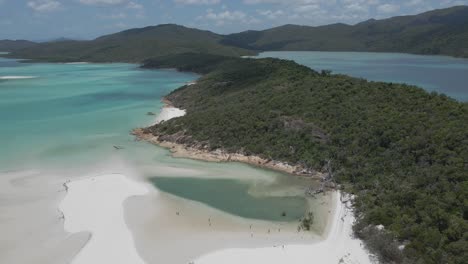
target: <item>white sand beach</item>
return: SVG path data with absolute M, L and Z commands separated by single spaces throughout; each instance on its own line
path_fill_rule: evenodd
M 183 116 L 186 114 L 186 111 L 175 107 L 169 106 L 167 106 L 167 105 L 163 107 L 160 112 L 156 118 L 154 122 L 156 124 L 178 117 Z
M 31 264 L 60 264 L 69 263 L 89 239 L 89 234 L 84 232 L 69 234 L 63 230 L 63 216 L 58 209 L 58 205 L 65 195 L 63 187 L 63 176 L 49 171 L 33 170 L 17 170 L 19 171 L 0 172 L 0 263 Z
M 110 174 L 94 177 L 90 177 L 66 183 L 67 189 L 67 194 L 60 206 L 60 210 L 63 212 L 65 219 L 64 227 L 66 231 L 71 233 L 86 232 L 91 232 L 91 239 L 72 261 L 73 264 L 107 263 L 122 264 L 140 264 L 144 263 L 136 251 L 133 239 L 125 223 L 124 214 L 123 201 L 129 197 L 135 195 L 145 195 L 148 191 L 147 187 L 142 183 L 136 182 L 121 174 Z
M 212 164 L 215 170 L 207 171 L 202 165 L 183 167 L 175 166 L 166 160 L 158 161 L 138 170 L 119 156 L 120 151 L 106 162 L 102 161 L 98 166 L 81 170 L 77 168 L 55 173 L 35 171 L 12 172 L 0 174 L 0 195 L 9 199 L 0 204 L 0 230 L 2 234 L 0 241 L 0 258 L 1 263 L 75 264 L 120 263 L 145 264 L 168 263 L 259 263 L 340 263 L 371 263 L 367 254 L 358 240 L 352 239 L 351 225 L 354 217 L 340 200 L 338 193 L 319 195 L 317 199 L 311 199 L 309 206 L 316 210 L 315 232 L 297 232 L 298 222 L 273 222 L 241 218 L 210 207 L 204 204 L 162 192 L 145 182 L 140 181 L 141 169 L 150 175 L 162 175 L 166 177 L 223 178 L 254 181 L 255 185 L 273 181 L 271 176 L 262 171 L 235 164 Z M 157 120 L 166 120 L 183 115 L 186 111 L 166 106 Z M 292 194 L 302 190 L 288 189 L 288 193 Z
M 33 79 L 38 77 L 35 76 L 0 76 L 0 80 L 12 80 L 29 79 Z
M 155 190 L 148 196 L 142 196 L 131 198 L 126 202 L 127 213 L 133 217 L 128 219 L 128 223 L 136 239 L 137 246 L 142 257 L 149 263 L 203 263 L 207 264 L 228 263 L 322 263 L 365 264 L 372 263 L 371 258 L 359 240 L 353 238 L 352 227 L 354 220 L 350 202 L 346 203 L 341 201 L 341 196 L 338 191 L 318 198 L 322 207 L 321 212 L 316 222 L 325 221 L 325 231 L 321 236 L 314 232 L 297 232 L 297 223 L 275 223 L 241 218 L 230 215 L 197 202 L 190 201 Z M 168 120 L 186 113 L 182 110 L 172 107 L 164 107 L 159 120 Z M 205 177 L 194 173 L 192 177 Z
M 197 259 L 194 263 L 199 264 L 214 264 L 221 263 L 225 264 L 236 263 L 250 264 L 263 263 L 277 264 L 290 263 L 298 264 L 305 263 L 336 264 L 368 264 L 376 262 L 363 246 L 361 241 L 353 238 L 352 225 L 354 221 L 354 217 L 349 202 L 342 202 L 340 198 L 341 196 L 339 192 L 335 192 L 334 214 L 330 220 L 329 229 L 326 234 L 324 240 L 319 242 L 308 245 L 289 245 L 278 247 L 259 248 L 249 249 L 228 249 L 208 254 Z

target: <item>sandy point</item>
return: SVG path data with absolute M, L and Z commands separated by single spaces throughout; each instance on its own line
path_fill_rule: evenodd
M 145 184 L 135 181 L 122 174 L 107 174 L 99 176 L 86 178 L 66 183 L 67 189 L 67 194 L 60 205 L 60 210 L 63 212 L 65 220 L 64 227 L 66 231 L 72 233 L 85 232 L 89 232 L 93 235 L 90 240 L 71 262 L 73 264 L 107 263 L 120 264 L 141 264 L 145 263 L 137 252 L 133 238 L 125 222 L 123 203 L 126 199 L 133 196 L 144 195 L 149 191 Z
M 340 192 L 335 192 L 334 214 L 329 223 L 324 239 L 319 242 L 307 245 L 284 245 L 275 247 L 271 247 L 250 249 L 234 248 L 222 250 L 205 255 L 193 262 L 197 264 L 215 264 L 219 263 L 228 264 L 234 263 L 253 264 L 260 263 L 281 264 L 285 263 L 296 264 L 316 263 L 319 264 L 366 264 L 377 263 L 374 257 L 364 248 L 363 244 L 360 240 L 353 237 L 353 233 L 352 226 L 355 220 L 348 197 L 344 199 Z

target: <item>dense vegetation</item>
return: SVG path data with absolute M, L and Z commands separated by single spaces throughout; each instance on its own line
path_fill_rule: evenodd
M 153 59 L 149 59 L 144 61 L 141 67 L 150 69 L 153 68 L 177 68 L 179 71 L 192 72 L 200 74 L 206 74 L 211 72 L 215 70 L 221 64 L 225 62 L 231 58 L 223 56 L 209 54 L 195 53 L 186 53 L 179 56 L 170 55 L 158 57 Z
M 312 50 L 323 51 L 363 51 L 396 52 L 427 54 L 443 54 L 464 57 L 468 57 L 468 6 L 460 6 L 451 8 L 431 11 L 418 15 L 397 17 L 381 20 L 369 20 L 355 25 L 335 24 L 317 27 L 291 25 L 287 25 L 262 31 L 249 31 L 228 35 L 222 35 L 211 32 L 170 24 L 132 29 L 105 36 L 89 41 L 80 41 L 66 40 L 44 43 L 5 42 L 8 47 L 7 51 L 14 51 L 11 57 L 54 62 L 80 61 L 103 62 L 141 62 L 149 58 L 154 58 L 168 55 L 192 52 L 229 56 L 252 55 L 259 51 L 283 50 L 300 51 Z M 3 45 L 0 41 L 0 50 Z
M 12 52 L 18 50 L 35 46 L 37 43 L 25 40 L 0 40 L 0 52 Z
M 460 6 L 446 9 L 436 10 L 413 16 L 403 16 L 380 20 L 369 20 L 355 25 L 337 24 L 315 27 L 291 25 L 287 25 L 262 31 L 249 31 L 230 35 L 223 39 L 222 43 L 249 49 L 260 50 L 279 50 L 302 51 L 310 50 L 327 51 L 363 51 L 398 52 L 424 54 L 443 54 L 464 57 L 468 57 L 468 6 Z
M 219 44 L 222 36 L 208 31 L 204 31 L 171 24 L 164 24 L 166 25 L 153 26 L 142 28 L 132 29 L 109 35 L 100 37 L 91 41 L 65 41 L 42 43 L 32 47 L 18 50 L 11 54 L 12 57 L 44 61 L 58 62 L 77 61 L 102 62 L 141 62 L 146 59 L 156 57 L 172 54 L 192 52 L 201 52 L 209 54 L 214 54 L 230 56 L 253 55 L 255 53 L 241 48 Z
M 466 263 L 468 254 L 468 105 L 435 93 L 428 93 L 414 86 L 376 82 L 323 72 L 319 73 L 290 61 L 274 59 L 243 59 L 187 54 L 149 61 L 147 67 L 174 67 L 206 74 L 194 85 L 181 87 L 167 96 L 176 106 L 189 110 L 187 115 L 146 129 L 156 135 L 178 135 L 175 139 L 181 143 L 202 145 L 212 149 L 222 148 L 234 152 L 259 155 L 268 158 L 307 165 L 318 170 L 323 169 L 327 160 L 331 160 L 336 178 L 346 191 L 356 194 L 355 206 L 360 217 L 355 229 L 357 235 L 367 240 L 370 248 L 379 252 L 384 262 L 409 263 Z M 395 247 L 402 244 L 407 245 L 402 252 Z M 380 231 L 372 226 L 384 225 L 385 229 Z

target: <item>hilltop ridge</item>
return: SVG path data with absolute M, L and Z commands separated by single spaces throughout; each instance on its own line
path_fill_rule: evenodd
M 462 57 L 468 57 L 468 6 L 457 6 L 449 8 L 435 10 L 416 15 L 401 16 L 378 20 L 370 19 L 354 25 L 339 23 L 315 27 L 289 24 L 265 30 L 252 30 L 226 35 L 218 34 L 210 31 L 191 28 L 174 24 L 166 24 L 130 29 L 116 33 L 102 36 L 90 41 L 76 41 L 68 40 L 44 43 L 20 42 L 3 44 L 4 50 L 13 52 L 12 57 L 44 61 L 138 62 L 142 62 L 146 59 L 169 55 L 187 53 L 199 53 L 237 57 L 247 55 L 252 55 L 264 51 L 345 51 L 396 52 L 420 54 L 443 55 Z

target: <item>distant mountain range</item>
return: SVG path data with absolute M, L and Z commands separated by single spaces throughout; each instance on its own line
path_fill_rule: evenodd
M 396 17 L 380 20 L 372 19 L 355 25 L 337 24 L 316 27 L 293 25 L 287 25 L 261 31 L 248 31 L 227 35 L 222 35 L 211 32 L 169 24 L 132 29 L 86 41 L 63 40 L 58 42 L 36 43 L 25 41 L 0 41 L 0 50 L 12 52 L 11 56 L 29 59 L 51 61 L 140 62 L 146 59 L 167 55 L 191 52 L 231 56 L 253 55 L 261 51 L 356 51 L 395 52 L 422 54 L 440 54 L 461 57 L 468 57 L 468 6 L 457 6 L 451 8 L 435 10 L 417 15 Z
M 452 8 L 436 10 L 412 16 L 402 16 L 379 20 L 372 19 L 355 25 L 337 24 L 315 27 L 291 25 L 287 25 L 262 31 L 248 31 L 226 36 L 223 40 L 223 44 L 263 51 L 276 50 L 304 51 L 308 50 L 325 51 L 364 51 L 387 52 L 398 52 L 422 54 L 441 54 L 464 57 L 468 57 L 468 6 L 458 6 Z
M 25 40 L 0 40 L 0 51 L 5 51 L 12 52 L 16 50 L 27 48 L 37 45 L 37 43 Z
M 212 32 L 199 30 L 171 24 L 160 25 L 128 30 L 117 33 L 100 37 L 90 41 L 65 41 L 41 43 L 19 50 L 14 50 L 10 56 L 36 60 L 55 61 L 81 61 L 104 62 L 140 62 L 149 58 L 173 54 L 191 52 L 216 54 L 220 55 L 235 56 L 254 54 L 254 52 L 246 49 L 220 44 L 223 36 Z

